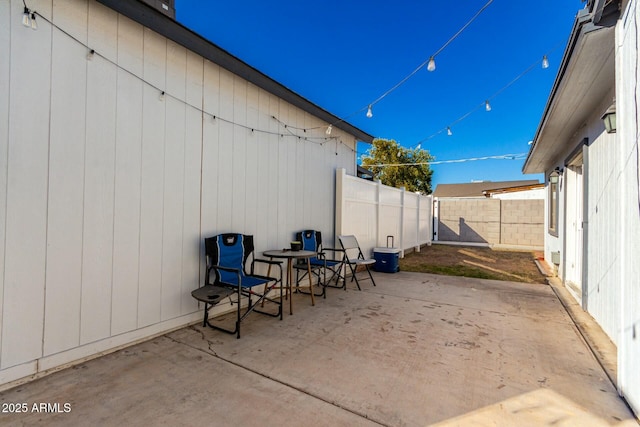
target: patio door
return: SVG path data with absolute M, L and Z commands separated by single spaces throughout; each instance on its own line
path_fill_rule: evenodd
M 567 166 L 566 175 L 566 189 L 565 222 L 566 226 L 565 243 L 565 251 L 566 256 L 565 261 L 565 284 L 574 295 L 578 301 L 582 302 L 583 245 L 583 208 L 584 204 L 582 156 L 580 154 L 579 159 L 575 159 Z

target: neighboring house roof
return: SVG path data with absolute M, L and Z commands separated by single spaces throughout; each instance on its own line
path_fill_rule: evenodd
M 96 0 L 104 5 L 194 52 L 276 96 L 348 133 L 353 135 L 359 140 L 369 143 L 373 141 L 374 137 L 325 110 L 279 83 L 253 67 L 174 20 L 140 0 L 131 1 L 113 0 Z
M 543 173 L 553 167 L 556 160 L 566 149 L 567 142 L 581 142 L 570 140 L 576 132 L 586 122 L 610 92 L 614 84 L 615 72 L 614 66 L 615 52 L 614 34 L 616 21 L 619 15 L 617 2 L 605 2 L 605 0 L 589 1 L 586 9 L 581 10 L 576 17 L 572 31 L 557 75 L 529 152 L 522 169 L 524 173 Z
M 486 197 L 484 192 L 497 189 L 503 189 L 515 187 L 529 186 L 538 185 L 538 180 L 518 180 L 516 181 L 488 182 L 479 182 L 455 184 L 438 184 L 433 194 L 434 197 Z
M 545 188 L 545 183 L 535 183 L 537 184 L 523 185 L 510 187 L 489 189 L 482 191 L 486 197 L 490 197 L 493 195 L 518 192 L 533 190 L 536 190 Z

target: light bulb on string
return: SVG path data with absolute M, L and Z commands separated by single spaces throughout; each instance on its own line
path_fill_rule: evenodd
M 372 105 L 369 105 L 368 108 L 366 115 L 367 118 L 371 118 L 373 116 L 372 109 Z
M 450 127 L 447 127 L 447 135 L 450 136 L 452 135 L 452 132 Z
M 487 112 L 491 111 L 492 108 L 488 100 L 486 100 L 485 103 L 485 109 Z
M 34 30 L 34 31 L 38 29 L 38 25 L 37 24 L 35 12 L 33 13 L 31 13 L 31 25 L 30 25 L 32 30 Z
M 431 72 L 435 70 L 436 68 L 435 60 L 433 56 L 431 57 L 430 58 L 427 66 L 427 70 Z
M 87 54 L 86 59 L 88 60 L 92 60 L 94 56 L 95 52 L 95 50 L 94 49 L 90 49 Z
M 29 10 L 25 5 L 22 18 L 22 23 L 25 27 L 29 27 L 31 26 L 30 17 L 30 12 Z
M 159 99 L 160 101 L 164 101 L 165 97 L 165 91 L 161 91 L 160 96 L 159 94 Z
M 326 130 L 326 132 L 325 130 L 326 135 L 331 135 L 332 129 L 332 125 L 329 125 Z
M 549 67 L 549 63 L 547 55 L 544 55 L 542 61 L 542 68 L 545 69 Z

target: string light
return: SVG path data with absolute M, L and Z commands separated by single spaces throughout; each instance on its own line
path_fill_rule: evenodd
M 34 31 L 38 29 L 38 25 L 37 24 L 35 12 L 32 12 L 31 15 L 31 25 L 30 25 L 32 30 L 34 30 Z
M 492 110 L 491 104 L 490 106 L 489 100 L 486 100 L 485 103 L 485 109 L 488 113 L 489 112 Z
M 24 10 L 23 8 L 22 22 L 23 26 L 36 30 L 38 29 L 38 25 L 36 19 L 36 12 L 31 10 L 27 7 L 26 2 L 27 1 L 23 0 Z
M 89 61 L 93 59 L 95 52 L 95 50 L 94 49 L 90 49 L 88 52 L 86 57 Z
M 23 26 L 28 27 L 32 26 L 31 25 L 30 20 L 30 11 L 26 5 L 25 3 L 24 10 L 22 17 L 22 22 Z
M 326 130 L 325 133 L 327 135 L 331 135 L 332 129 L 332 125 L 329 125 Z
M 549 63 L 547 55 L 544 55 L 542 61 L 542 67 L 543 69 L 547 69 L 549 67 Z
M 371 103 L 368 107 L 366 115 L 367 118 L 371 118 L 373 115 L 372 111 L 372 107 Z
M 447 127 L 447 135 L 450 136 L 453 134 L 450 127 Z
M 427 70 L 431 72 L 435 70 L 436 68 L 435 60 L 433 56 L 431 57 L 430 58 L 427 66 Z

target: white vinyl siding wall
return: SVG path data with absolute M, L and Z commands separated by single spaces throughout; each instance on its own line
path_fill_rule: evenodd
M 618 340 L 618 386 L 636 414 L 640 416 L 640 370 L 637 363 L 640 358 L 640 265 L 638 258 L 640 251 L 640 176 L 639 129 L 640 113 L 638 109 L 640 95 L 638 88 L 640 66 L 637 48 L 638 36 L 638 22 L 640 22 L 640 8 L 635 0 L 628 2 L 627 9 L 622 11 L 621 21 L 616 30 L 616 81 L 618 130 L 616 144 L 619 148 L 620 178 L 617 188 L 621 198 L 621 215 L 618 232 L 621 237 L 619 249 L 621 258 L 620 330 Z
M 334 128 L 332 135 L 338 140 L 309 142 L 294 136 L 271 116 L 295 128 L 320 127 L 301 136 L 325 138 L 326 123 L 94 1 L 82 0 L 31 0 L 28 5 L 98 53 L 87 60 L 88 49 L 40 19 L 38 32 L 21 26 L 22 1 L 0 1 L 0 100 L 0 384 L 106 351 L 201 319 L 201 312 L 189 292 L 200 285 L 203 267 L 202 238 L 225 231 L 254 234 L 258 252 L 287 245 L 296 230 L 318 228 L 331 239 L 334 229 L 335 170 L 342 167 L 355 174 L 355 137 Z M 158 87 L 167 92 L 162 101 Z

